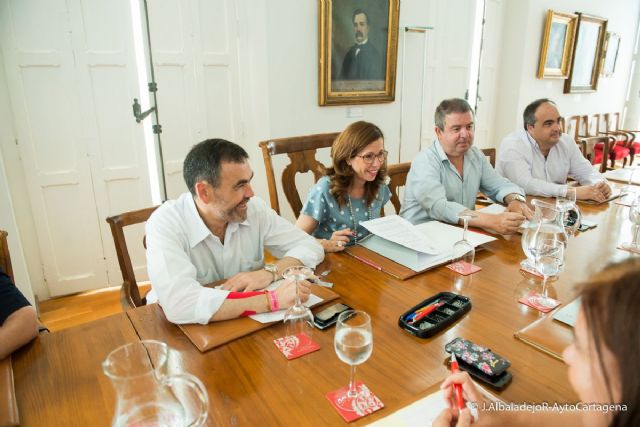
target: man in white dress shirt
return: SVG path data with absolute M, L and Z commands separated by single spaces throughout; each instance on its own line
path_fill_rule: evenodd
M 543 98 L 533 102 L 526 107 L 523 114 L 524 128 L 508 135 L 502 140 L 498 152 L 496 168 L 501 175 L 523 188 L 527 194 L 548 197 L 566 196 L 568 176 L 580 183 L 576 190 L 576 199 L 581 200 L 593 200 L 601 203 L 610 196 L 611 190 L 603 176 L 595 170 L 588 160 L 584 158 L 574 140 L 568 135 L 561 132 L 561 117 L 553 101 Z
M 194 146 L 184 160 L 183 175 L 190 193 L 184 193 L 178 199 L 167 201 L 155 211 L 146 224 L 147 260 L 152 290 L 147 298 L 148 302 L 159 301 L 168 319 L 174 323 L 205 323 L 276 310 L 293 305 L 295 298 L 295 285 L 287 281 L 275 291 L 264 292 L 264 288 L 278 278 L 287 267 L 302 264 L 313 268 L 324 259 L 324 251 L 314 238 L 279 216 L 260 199 L 255 197 L 250 183 L 253 176 L 246 151 L 236 144 L 220 139 L 209 139 Z M 264 264 L 264 251 L 266 247 L 279 260 L 274 264 Z M 222 279 L 227 279 L 220 290 L 202 286 Z M 306 300 L 309 295 L 308 283 L 304 282 L 300 287 L 301 299 Z

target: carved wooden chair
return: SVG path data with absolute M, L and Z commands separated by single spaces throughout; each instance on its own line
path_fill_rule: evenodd
M 279 214 L 281 214 L 272 157 L 278 155 L 285 154 L 289 157 L 290 161 L 282 172 L 281 181 L 285 196 L 296 218 L 298 217 L 302 208 L 302 202 L 295 183 L 296 173 L 313 172 L 315 182 L 325 175 L 326 167 L 315 158 L 318 149 L 331 147 L 339 132 L 294 137 L 274 139 L 260 142 L 259 145 L 262 151 L 265 165 L 271 207 Z
M 146 298 L 141 296 L 137 280 L 136 280 L 124 232 L 125 227 L 146 222 L 158 206 L 157 206 L 124 213 L 109 217 L 105 220 L 109 223 L 111 229 L 123 279 L 120 295 L 120 300 L 124 310 L 141 306 L 146 304 Z M 144 237 L 142 244 L 146 249 L 146 242 Z
M 635 155 L 640 151 L 640 142 L 636 141 L 636 133 L 640 133 L 640 130 L 628 130 L 620 128 L 620 112 L 616 112 L 612 113 L 604 113 L 604 131 L 601 133 L 612 136 L 616 139 L 616 146 L 620 146 L 629 149 L 629 161 L 631 165 L 633 164 Z M 627 157 L 623 158 L 623 167 L 626 166 Z
M 401 201 L 399 195 L 399 187 L 405 187 L 407 175 L 411 166 L 411 162 L 407 162 L 403 163 L 393 164 L 387 166 L 387 174 L 390 179 L 388 186 L 390 190 L 391 195 L 390 199 L 394 207 L 396 213 L 399 214 L 401 207 Z
M 616 144 L 612 142 L 615 138 L 611 136 L 605 136 L 600 131 L 600 114 L 595 114 L 591 115 L 582 115 L 580 118 L 578 141 L 583 147 L 583 152 L 587 153 L 587 159 L 593 164 L 598 164 L 605 165 L 600 168 L 602 172 L 607 170 L 606 164 L 609 160 L 612 168 L 616 159 L 622 159 L 628 155 L 628 151 L 622 147 L 616 148 Z

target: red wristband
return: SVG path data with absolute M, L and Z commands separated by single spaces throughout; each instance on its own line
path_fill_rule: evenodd
M 278 300 L 275 291 L 267 291 L 267 293 L 269 301 L 270 311 L 273 312 L 278 311 L 280 308 Z
M 250 291 L 248 292 L 230 292 L 227 296 L 228 299 L 242 299 L 264 294 L 264 291 Z

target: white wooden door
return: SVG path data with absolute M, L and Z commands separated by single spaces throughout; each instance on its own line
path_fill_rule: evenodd
M 129 2 L 125 0 L 94 1 L 70 0 L 35 1 L 31 0 L 4 0 L 0 7 L 0 42 L 3 52 L 12 110 L 42 257 L 45 280 L 52 296 L 76 292 L 108 285 L 119 285 L 121 280 L 112 238 L 104 218 L 113 214 L 150 205 L 149 188 L 143 139 L 140 128 L 131 117 L 131 101 L 139 92 L 135 76 L 135 62 L 131 48 L 131 23 Z M 142 244 L 138 249 L 132 246 L 134 262 L 144 258 Z
M 463 98 L 468 87 L 471 68 L 471 58 L 475 12 L 475 0 L 452 0 L 448 1 L 433 0 L 414 4 L 412 10 L 402 12 L 409 16 L 403 25 L 409 25 L 416 22 L 434 26 L 434 30 L 428 30 L 425 37 L 410 33 L 405 33 L 402 27 L 400 37 L 405 38 L 405 88 L 422 88 L 418 91 L 403 93 L 402 137 L 400 155 L 400 161 L 411 161 L 419 150 L 429 145 L 436 138 L 434 130 L 434 115 L 437 105 L 445 98 Z M 425 66 L 424 83 L 422 81 L 422 70 Z M 424 53 L 426 39 L 426 61 Z
M 198 1 L 166 0 L 148 2 L 151 45 L 156 80 L 158 84 L 159 117 L 162 128 L 161 136 L 167 183 L 167 198 L 174 198 L 187 190 L 182 177 L 182 165 L 185 155 L 193 145 L 207 138 L 224 138 L 244 146 L 240 102 L 241 98 L 238 81 L 238 40 L 236 10 L 236 2 L 231 0 L 202 0 Z

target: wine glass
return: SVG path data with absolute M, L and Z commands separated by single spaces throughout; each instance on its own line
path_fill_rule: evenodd
M 549 278 L 557 275 L 562 261 L 564 245 L 562 242 L 552 239 L 538 239 L 530 250 L 534 254 L 536 262 L 536 267 L 539 273 L 543 276 L 542 293 L 538 299 L 538 303 L 543 306 L 553 308 L 555 305 L 555 301 L 548 297 L 547 284 Z
M 311 268 L 304 266 L 293 266 L 286 269 L 283 273 L 283 277 L 288 280 L 294 280 L 296 288 L 296 299 L 295 304 L 287 309 L 284 315 L 284 320 L 286 337 L 289 339 L 301 333 L 306 335 L 311 339 L 313 324 L 313 315 L 310 309 L 301 303 L 299 292 L 299 281 L 308 279 L 313 273 Z
M 342 394 L 336 397 L 336 402 L 339 407 L 346 410 L 353 411 L 358 405 L 357 401 L 359 394 L 356 386 L 355 377 L 356 366 L 368 360 L 372 352 L 373 342 L 371 319 L 365 311 L 349 310 L 340 314 L 337 321 L 334 343 L 336 353 L 341 361 L 351 365 L 349 387 Z
M 632 202 L 629 208 L 629 219 L 632 223 L 632 227 L 633 239 L 631 242 L 621 244 L 621 247 L 625 249 L 636 253 L 640 253 L 640 243 L 639 239 L 640 223 L 640 196 L 639 194 Z
M 456 242 L 453 247 L 453 262 L 463 261 L 473 265 L 475 254 L 475 249 L 473 245 L 467 238 L 468 223 L 470 219 L 475 216 L 469 211 L 465 211 L 458 215 L 463 221 L 463 233 L 462 240 Z

